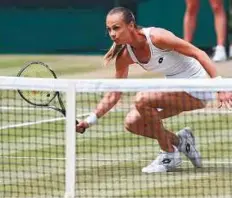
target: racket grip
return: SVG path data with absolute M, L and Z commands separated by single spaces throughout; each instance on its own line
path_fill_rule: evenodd
M 80 132 L 79 131 L 77 132 L 82 134 L 84 133 L 86 129 L 85 128 L 81 128 L 84 129 Z M 77 119 L 76 121 L 76 125 L 80 124 L 79 123 Z

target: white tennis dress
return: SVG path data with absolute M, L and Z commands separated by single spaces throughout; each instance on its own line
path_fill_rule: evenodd
M 151 55 L 150 59 L 147 63 L 143 63 L 139 62 L 134 53 L 130 45 L 127 45 L 127 49 L 133 62 L 137 63 L 138 64 L 144 69 L 148 71 L 159 72 L 163 73 L 166 77 L 167 78 L 208 78 L 208 74 L 207 73 L 201 64 L 196 59 L 184 55 L 172 50 L 163 50 L 154 46 L 151 40 L 150 36 L 150 32 L 151 28 L 144 28 L 142 29 L 146 37 L 150 50 Z M 194 97 L 206 101 L 215 99 L 215 94 L 211 92 L 187 92 L 190 94 Z

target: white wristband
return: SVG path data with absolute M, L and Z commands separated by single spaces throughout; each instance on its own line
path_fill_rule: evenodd
M 97 123 L 97 119 L 98 119 L 96 114 L 94 113 L 90 113 L 90 114 L 85 120 L 89 125 L 90 126 L 91 126 Z

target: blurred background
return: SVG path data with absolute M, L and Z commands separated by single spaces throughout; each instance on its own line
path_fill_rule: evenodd
M 106 31 L 105 24 L 105 18 L 108 11 L 115 6 L 123 6 L 132 10 L 136 17 L 137 24 L 143 26 L 156 26 L 168 29 L 183 39 L 183 24 L 184 14 L 186 10 L 186 4 L 185 0 L 180 0 L 176 1 L 170 0 L 133 0 L 35 0 L 0 0 L 0 22 L 1 26 L 0 37 L 0 74 L 6 76 L 11 75 L 15 76 L 18 70 L 22 67 L 25 62 L 36 60 L 43 61 L 50 65 L 57 73 L 60 78 L 109 78 L 113 77 L 113 66 L 106 70 L 102 65 L 102 58 L 104 53 L 108 50 L 112 43 Z M 208 0 L 199 0 L 200 3 L 196 29 L 192 43 L 204 50 L 211 56 L 216 45 L 216 36 L 214 24 L 214 15 L 210 4 Z M 227 29 L 225 46 L 229 57 L 229 47 L 232 39 L 231 35 L 232 31 L 232 21 L 230 17 L 232 13 L 231 0 L 224 0 L 224 6 L 228 22 Z M 219 70 L 219 74 L 225 77 L 231 77 L 232 71 L 231 63 L 228 57 L 228 61 L 216 64 Z M 144 71 L 139 67 L 131 67 L 130 77 L 135 78 L 140 77 L 144 78 L 157 77 L 156 75 Z
M 170 0 L 159 0 L 83 0 L 0 0 L 0 22 L 1 26 L 0 37 L 0 53 L 9 54 L 27 53 L 28 54 L 38 53 L 45 54 L 49 53 L 52 54 L 100 53 L 104 53 L 109 47 L 111 43 L 106 33 L 105 24 L 105 17 L 107 12 L 114 6 L 125 6 L 132 10 L 136 15 L 137 23 L 143 26 L 158 26 L 170 30 L 178 36 L 183 37 L 183 19 L 185 8 L 185 0 L 180 0 L 176 1 Z M 201 0 L 200 10 L 199 12 L 197 26 L 193 42 L 196 46 L 206 49 L 210 49 L 216 45 L 216 41 L 214 27 L 213 14 L 208 0 Z M 232 29 L 232 22 L 229 17 L 232 12 L 229 0 L 224 0 L 224 4 L 229 22 L 228 29 L 228 38 L 227 45 L 229 44 L 230 36 Z

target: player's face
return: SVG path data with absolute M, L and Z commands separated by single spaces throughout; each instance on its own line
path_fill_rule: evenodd
M 108 15 L 106 19 L 106 25 L 109 35 L 113 41 L 117 44 L 127 44 L 130 40 L 130 34 L 132 30 L 132 24 L 126 24 L 123 19 L 123 17 L 121 13 L 117 14 Z

